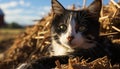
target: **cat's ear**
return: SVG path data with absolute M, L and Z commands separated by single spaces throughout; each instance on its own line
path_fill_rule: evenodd
M 53 0 L 51 1 L 52 3 L 52 9 L 53 13 L 57 14 L 58 15 L 62 14 L 65 10 L 65 9 L 57 0 Z
M 88 6 L 88 10 L 93 13 L 94 13 L 99 17 L 100 16 L 100 12 L 102 7 L 102 0 L 94 0 L 94 2 L 89 5 L 91 6 Z

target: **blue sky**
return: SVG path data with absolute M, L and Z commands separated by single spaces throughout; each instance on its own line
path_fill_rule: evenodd
M 9 23 L 14 22 L 16 22 L 22 25 L 32 25 L 34 24 L 33 20 L 37 20 L 40 19 L 46 15 L 47 15 L 50 10 L 51 6 L 51 0 L 0 0 L 0 7 L 3 11 L 5 14 L 5 21 Z M 62 2 L 62 5 L 66 7 L 66 8 L 73 4 L 77 5 L 75 6 L 81 5 L 82 7 L 83 0 L 58 0 L 61 4 Z M 93 0 L 87 0 L 87 5 L 91 3 Z M 108 3 L 109 0 L 104 0 L 105 5 L 107 3 Z

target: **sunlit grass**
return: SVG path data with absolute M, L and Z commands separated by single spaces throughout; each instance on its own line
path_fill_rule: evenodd
M 8 39 L 10 39 L 14 38 L 21 33 L 24 32 L 24 29 L 0 29 L 0 41 Z

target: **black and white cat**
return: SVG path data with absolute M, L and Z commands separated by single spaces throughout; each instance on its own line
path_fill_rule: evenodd
M 88 60 L 91 61 L 104 56 L 106 55 L 111 59 L 117 59 L 114 61 L 116 61 L 120 62 L 120 54 L 116 55 L 119 51 L 120 47 L 119 48 L 117 47 L 115 48 L 111 45 L 114 45 L 108 40 L 104 40 L 104 38 L 100 37 L 99 34 L 100 25 L 99 20 L 102 3 L 102 0 L 94 0 L 94 1 L 91 5 L 84 9 L 80 10 L 72 11 L 74 10 L 68 10 L 63 7 L 57 0 L 52 0 L 52 8 L 54 15 L 54 17 L 52 21 L 51 27 L 52 45 L 49 50 L 51 54 L 50 56 L 46 56 L 34 61 L 30 63 L 26 63 L 17 68 L 18 69 L 50 69 L 54 67 L 55 67 L 55 61 L 58 60 L 60 61 L 60 63 L 64 64 L 68 62 L 69 57 L 82 57 L 85 59 L 91 58 Z M 106 42 L 110 43 L 108 44 L 104 43 Z
M 53 55 L 55 56 L 62 55 L 66 55 L 70 52 L 73 52 L 74 50 L 74 48 L 87 49 L 94 47 L 95 45 L 94 41 L 98 39 L 99 34 L 100 22 L 99 24 L 98 19 L 100 15 L 101 4 L 101 0 L 97 0 L 94 2 L 87 8 L 83 10 L 75 11 L 67 10 L 56 0 L 52 0 L 52 5 L 53 11 L 55 15 L 55 16 L 52 23 L 51 28 L 51 32 L 53 37 L 52 38 L 52 43 L 53 53 L 54 51 Z

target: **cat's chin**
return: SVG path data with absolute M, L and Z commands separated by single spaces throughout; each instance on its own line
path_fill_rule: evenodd
M 75 43 L 69 43 L 69 42 L 65 44 L 64 42 L 65 45 L 63 45 L 69 49 L 73 49 L 77 48 L 82 49 L 87 49 L 92 48 L 96 46 L 94 43 L 86 43 L 88 42 L 84 43 L 80 43 L 82 44 L 78 43 L 77 44 Z

